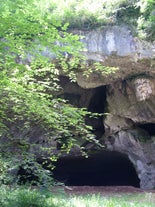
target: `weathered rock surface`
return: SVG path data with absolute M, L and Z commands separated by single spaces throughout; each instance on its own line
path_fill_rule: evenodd
M 140 184 L 141 188 L 148 189 L 153 189 L 155 186 L 155 149 L 154 142 L 150 134 L 146 130 L 142 130 L 138 128 L 138 124 L 145 123 L 155 123 L 155 79 L 148 77 L 142 77 L 138 76 L 140 77 L 133 78 L 129 80 L 125 80 L 121 82 L 117 82 L 107 87 L 107 98 L 109 114 L 106 118 L 104 123 L 106 127 L 106 131 L 105 136 L 107 136 L 106 141 L 106 145 L 108 150 L 118 151 L 127 154 L 129 158 L 133 164 L 137 172 L 138 176 L 140 180 Z M 155 127 L 151 124 L 150 131 L 152 127 Z
M 118 55 L 116 56 L 124 57 L 128 56 L 139 59 L 144 58 L 150 58 L 154 57 L 155 49 L 155 44 L 150 43 L 145 41 L 141 41 L 136 37 L 134 37 L 131 30 L 126 26 L 108 26 L 103 28 L 89 31 L 83 31 L 77 32 L 84 37 L 82 41 L 86 46 L 87 50 L 86 54 L 89 60 L 90 59 L 96 60 L 100 61 L 103 61 L 105 56 Z M 136 57 L 134 56 L 137 55 Z
M 135 134 L 139 136 L 145 136 L 141 132 L 135 129 L 134 130 L 120 131 L 116 134 L 108 137 L 105 143 L 106 143 L 107 149 L 111 151 L 117 151 L 125 154 L 128 155 L 128 156 L 130 160 L 133 164 L 137 172 L 138 176 L 140 180 L 140 187 L 144 189 L 154 189 L 155 185 L 155 168 L 154 161 L 155 149 L 154 151 L 155 146 L 153 142 L 151 141 L 144 143 L 135 138 Z
M 107 89 L 106 95 L 107 109 L 107 116 L 103 120 L 103 124 L 105 129 L 105 133 L 101 139 L 105 145 L 107 150 L 120 152 L 126 154 L 135 167 L 138 176 L 140 180 L 140 187 L 144 189 L 155 189 L 155 144 L 154 140 L 155 114 L 155 43 L 147 42 L 139 39 L 133 35 L 131 30 L 125 26 L 122 27 L 118 26 L 112 26 L 92 31 L 78 32 L 84 37 L 82 41 L 86 44 L 87 51 L 83 52 L 88 60 L 100 62 L 103 66 L 118 67 L 118 70 L 111 74 L 106 74 L 100 70 L 94 70 L 87 78 L 84 74 L 84 72 L 80 72 L 77 77 L 77 83 L 84 88 L 94 88 L 105 85 Z M 147 129 L 139 126 L 144 126 L 147 125 Z
M 78 76 L 77 81 L 80 86 L 84 88 L 92 88 L 97 87 L 103 85 L 111 84 L 113 82 L 120 80 L 139 74 L 149 74 L 154 76 L 155 72 L 154 73 L 155 63 L 155 43 L 149 42 L 143 41 L 145 40 L 140 40 L 132 34 L 132 31 L 128 27 L 124 26 L 113 26 L 109 27 L 105 27 L 104 29 L 99 29 L 91 31 L 84 31 L 76 32 L 83 36 L 82 42 L 85 44 L 87 51 L 83 52 L 87 59 L 94 61 L 98 61 L 105 66 L 118 67 L 119 69 L 113 74 L 107 74 L 98 71 L 94 71 L 90 76 L 86 78 L 83 74 L 83 72 L 79 73 Z
M 98 139 L 105 144 L 106 150 L 119 152 L 128 156 L 134 167 L 140 180 L 140 187 L 144 189 L 155 189 L 155 144 L 154 140 L 155 132 L 152 128 L 155 127 L 155 43 L 148 42 L 141 40 L 134 36 L 131 30 L 125 26 L 110 26 L 103 29 L 99 29 L 91 31 L 73 31 L 85 37 L 81 40 L 85 45 L 88 51 L 82 51 L 88 61 L 88 68 L 91 67 L 92 62 L 99 62 L 104 66 L 119 68 L 114 73 L 108 74 L 101 70 L 91 70 L 93 71 L 87 78 L 84 74 L 84 71 L 79 72 L 77 76 L 77 81 L 78 85 L 74 83 L 70 83 L 66 77 L 62 76 L 60 79 L 61 85 L 63 89 L 60 93 L 59 96 L 67 99 L 71 104 L 80 107 L 86 107 L 93 112 L 107 113 L 106 117 L 100 117 L 100 120 L 92 119 L 90 123 L 94 129 L 93 133 L 96 134 Z M 87 147 L 85 148 L 94 151 L 94 144 L 80 142 Z M 79 156 L 79 149 L 73 149 L 70 156 Z M 149 125 L 145 128 L 144 124 L 148 124 Z
M 108 106 L 110 113 L 123 117 L 127 118 L 131 120 L 135 123 L 148 123 L 155 122 L 155 79 L 146 77 L 142 77 L 138 76 L 140 77 L 134 78 L 130 80 L 125 80 L 121 82 L 117 82 L 108 86 L 107 95 Z
M 81 89 L 74 83 L 69 83 L 67 80 L 62 84 L 63 90 L 62 94 L 68 94 L 67 96 L 69 101 L 78 106 L 84 106 L 90 109 L 89 107 L 92 106 L 93 112 L 99 112 L 102 108 L 106 114 L 101 122 L 98 120 L 93 119 L 90 123 L 96 130 L 98 127 L 101 132 L 100 136 L 98 136 L 98 140 L 105 145 L 105 149 L 109 151 L 114 151 L 122 153 L 128 156 L 134 167 L 140 180 L 140 187 L 143 189 L 155 189 L 155 140 L 154 142 L 155 130 L 153 129 L 155 126 L 155 80 L 153 77 L 142 75 L 137 76 L 110 84 L 105 87 L 101 87 L 92 89 Z M 85 143 L 81 143 L 90 151 L 96 150 L 95 144 Z M 75 157 L 79 155 L 79 149 L 73 149 L 70 155 Z M 103 126 L 105 130 L 101 131 L 101 123 Z M 75 95 L 78 95 L 78 99 L 76 99 Z M 105 89 L 106 91 L 106 97 L 105 94 Z M 145 129 L 145 124 L 147 126 Z

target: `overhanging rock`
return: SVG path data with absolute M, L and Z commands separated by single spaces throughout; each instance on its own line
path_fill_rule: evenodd
M 138 39 L 138 38 L 133 36 L 132 31 L 128 27 L 124 26 L 108 26 L 103 29 L 99 29 L 90 31 L 74 31 L 77 35 L 77 33 L 84 37 L 81 41 L 83 42 L 87 50 L 82 52 L 85 56 L 88 61 L 92 61 L 99 62 L 104 66 L 117 67 L 118 69 L 112 74 L 105 74 L 104 71 L 94 71 L 88 77 L 84 76 L 83 72 L 78 73 L 77 77 L 77 81 L 80 86 L 84 88 L 92 88 L 97 87 L 102 85 L 106 85 L 113 82 L 124 79 L 128 77 L 134 76 L 138 74 L 149 74 L 154 76 L 155 72 L 154 73 L 155 63 L 155 43 L 151 42 L 146 42 L 148 41 Z

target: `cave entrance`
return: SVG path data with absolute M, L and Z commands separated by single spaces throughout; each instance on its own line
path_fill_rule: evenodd
M 155 124 L 153 123 L 148 123 L 144 124 L 141 124 L 137 125 L 138 127 L 146 131 L 150 136 L 154 136 L 155 134 Z
M 57 161 L 55 170 L 54 171 L 54 177 L 57 181 L 64 182 L 66 185 L 71 186 L 82 186 L 86 185 L 91 186 L 130 186 L 128 185 L 132 186 L 139 187 L 139 180 L 135 170 L 132 164 L 126 155 L 116 152 L 107 152 L 107 151 L 88 157 L 89 158 L 79 157 L 61 158 Z
M 88 111 L 95 113 L 97 113 L 102 114 L 106 112 L 106 108 L 107 104 L 106 99 L 106 86 L 102 86 L 95 88 L 94 93 L 92 97 L 88 106 Z M 103 123 L 103 116 L 99 116 L 96 120 L 96 118 L 88 118 L 90 119 L 86 120 L 86 124 L 91 125 L 93 128 L 93 132 L 96 136 L 96 139 L 98 139 L 103 135 L 105 131 Z

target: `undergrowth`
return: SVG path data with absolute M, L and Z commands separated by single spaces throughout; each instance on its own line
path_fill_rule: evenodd
M 22 186 L 22 187 L 11 188 L 7 186 L 1 186 L 0 189 L 0 206 L 3 207 L 154 207 L 155 196 L 153 193 L 137 194 L 125 195 L 127 194 L 121 195 L 105 196 L 97 194 L 80 196 L 73 195 L 71 196 L 66 195 L 63 191 L 61 192 L 53 193 L 52 191 L 48 190 L 49 191 L 42 189 L 33 189 Z

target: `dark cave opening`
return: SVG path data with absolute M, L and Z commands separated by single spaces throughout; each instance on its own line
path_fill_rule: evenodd
M 102 114 L 106 112 L 106 108 L 107 104 L 106 99 L 106 86 L 102 86 L 95 88 L 94 94 L 91 99 L 88 107 L 88 111 L 95 113 L 97 113 Z M 104 115 L 100 116 L 96 119 L 97 118 L 89 118 L 86 122 L 87 124 L 92 126 L 93 128 L 93 132 L 96 136 L 96 138 L 100 138 L 104 133 L 105 131 L 103 123 L 103 116 Z
M 84 185 L 91 186 L 132 186 L 139 187 L 139 179 L 135 170 L 132 164 L 126 155 L 116 152 L 110 152 L 104 151 L 106 152 L 98 153 L 100 154 L 93 155 L 87 158 L 83 157 L 69 157 L 71 158 L 64 157 L 59 159 L 56 164 L 56 167 L 53 172 L 54 177 L 57 181 L 64 182 L 66 185 L 71 186 L 86 186 Z
M 105 109 L 106 101 L 106 86 L 101 86 L 96 88 L 95 87 L 95 91 L 94 94 L 91 99 L 90 102 L 89 107 L 88 105 L 88 110 L 92 112 L 99 113 L 103 113 Z
M 145 124 L 139 124 L 138 127 L 144 130 L 151 136 L 155 135 L 155 123 L 147 123 Z

